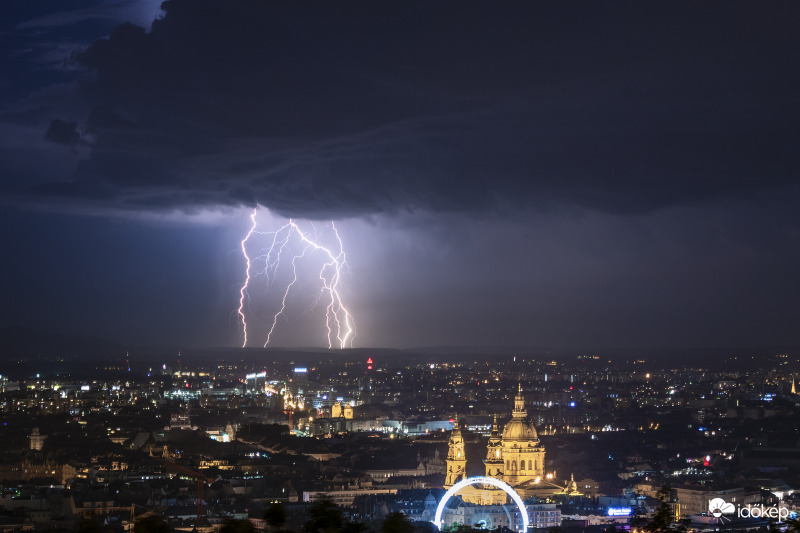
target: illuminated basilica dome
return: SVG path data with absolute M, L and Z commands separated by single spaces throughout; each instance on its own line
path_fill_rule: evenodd
M 530 423 L 525 420 L 512 419 L 505 426 L 502 435 L 502 441 L 534 441 L 538 440 L 538 435 L 534 427 Z
M 520 388 L 518 394 L 515 399 L 515 407 L 512 413 L 512 418 L 505 426 L 502 435 L 502 441 L 508 441 L 527 442 L 538 441 L 538 435 L 534 427 L 527 419 L 527 412 L 524 406 L 524 398 Z
M 515 404 L 511 420 L 505 424 L 499 448 L 502 462 L 502 479 L 513 486 L 539 478 L 544 475 L 544 449 L 532 424 L 528 421 L 521 386 L 515 400 Z
M 537 484 L 544 477 L 545 451 L 534 426 L 528 421 L 524 398 L 520 385 L 511 418 L 500 433 L 496 415 L 487 446 L 487 452 L 484 460 L 486 476 L 501 480 L 518 489 L 524 484 Z M 464 453 L 464 442 L 457 418 L 450 438 L 447 462 L 447 474 L 444 487 L 449 488 L 466 476 L 466 457 Z M 477 491 L 475 495 L 470 496 L 464 501 L 481 502 L 498 500 L 504 498 L 501 491 L 486 488 Z

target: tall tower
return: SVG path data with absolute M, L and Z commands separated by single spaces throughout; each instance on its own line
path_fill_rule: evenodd
M 527 420 L 527 413 L 520 383 L 515 402 L 515 407 L 512 413 L 512 419 L 505 425 L 502 436 L 502 444 L 501 455 L 504 462 L 503 480 L 512 486 L 514 486 L 544 475 L 544 448 L 533 425 Z
M 30 440 L 30 449 L 32 450 L 41 451 L 43 447 L 44 442 L 48 435 L 41 435 L 38 427 L 33 428 L 32 432 L 29 438 Z
M 464 441 L 461 432 L 457 413 L 454 422 L 454 427 L 450 436 L 446 464 L 447 470 L 444 486 L 447 490 L 462 479 L 466 478 L 466 459 Z
M 797 394 L 796 392 L 795 379 L 793 375 L 792 374 L 792 379 L 791 394 Z
M 497 416 L 495 413 L 492 428 L 487 447 L 487 455 L 485 461 L 486 477 L 492 477 L 503 480 L 503 470 L 504 462 L 502 456 L 502 441 L 499 432 L 497 421 Z

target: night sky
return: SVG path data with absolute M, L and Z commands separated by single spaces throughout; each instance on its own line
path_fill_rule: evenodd
M 0 218 L 3 230 L 0 325 L 100 337 L 133 345 L 240 346 L 242 329 L 236 312 L 245 269 L 239 243 L 250 227 L 249 215 L 257 204 L 259 230 L 275 230 L 292 217 L 322 232 L 334 219 L 348 256 L 341 294 L 357 323 L 356 347 L 523 346 L 546 350 L 800 345 L 800 8 L 797 2 L 270 2 L 258 0 L 62 0 L 56 1 L 4 0 L 0 9 Z M 293 300 L 273 344 L 277 346 L 324 346 L 324 317 L 310 298 Z M 263 343 L 269 310 L 278 305 L 280 278 L 271 289 L 250 292 L 251 333 Z M 308 278 L 299 289 L 311 295 L 320 289 Z

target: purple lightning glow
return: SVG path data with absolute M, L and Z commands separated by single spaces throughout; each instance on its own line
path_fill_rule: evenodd
M 240 289 L 240 298 L 238 312 L 241 319 L 243 332 L 243 348 L 248 343 L 245 301 L 251 299 L 250 290 L 253 277 L 264 276 L 268 290 L 278 281 L 278 274 L 282 261 L 291 253 L 291 279 L 282 291 L 279 308 L 270 318 L 264 348 L 269 345 L 281 317 L 286 318 L 288 298 L 304 275 L 301 263 L 307 268 L 311 267 L 313 272 L 318 272 L 316 277 L 319 281 L 319 292 L 311 308 L 315 308 L 320 301 L 326 301 L 325 318 L 328 346 L 342 348 L 351 347 L 356 332 L 352 316 L 342 302 L 340 290 L 341 274 L 346 265 L 346 259 L 341 238 L 334 223 L 330 222 L 330 228 L 335 238 L 336 246 L 333 250 L 320 242 L 315 231 L 313 236 L 303 231 L 293 219 L 273 232 L 257 231 L 257 207 L 251 215 L 252 226 L 241 242 L 241 251 L 246 263 L 245 280 Z M 251 256 L 247 251 L 256 240 L 254 236 L 264 237 L 266 242 L 258 255 Z M 263 260 L 263 268 L 255 271 L 255 276 L 250 274 Z M 312 265 L 318 265 L 318 271 Z

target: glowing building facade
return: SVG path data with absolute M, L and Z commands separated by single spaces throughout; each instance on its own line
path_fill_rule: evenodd
M 484 460 L 486 476 L 500 480 L 508 484 L 524 496 L 528 487 L 533 488 L 544 476 L 545 450 L 533 425 L 528 420 L 521 388 L 516 397 L 511 419 L 505 425 L 501 434 L 495 417 L 487 447 L 486 456 Z M 450 436 L 447 460 L 447 470 L 444 488 L 450 488 L 466 476 L 466 456 L 464 450 L 464 440 L 456 417 L 455 426 Z M 483 505 L 497 505 L 505 503 L 507 494 L 493 486 L 470 486 L 464 488 L 460 495 L 463 501 Z

